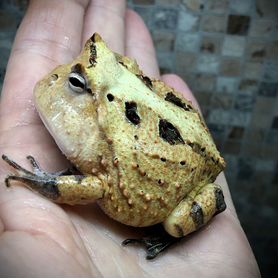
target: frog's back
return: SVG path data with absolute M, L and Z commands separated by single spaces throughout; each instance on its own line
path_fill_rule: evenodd
M 213 182 L 219 173 L 223 170 L 225 163 L 217 150 L 209 132 L 198 112 L 193 108 L 191 103 L 161 81 L 152 80 L 144 76 L 133 60 L 115 54 L 115 73 L 108 86 L 100 98 L 100 102 L 98 110 L 99 124 L 103 133 L 109 143 L 114 162 L 112 167 L 117 168 L 111 177 L 114 182 L 104 200 L 100 202 L 103 209 L 111 216 L 121 222 L 135 226 L 146 226 L 162 222 L 184 197 L 200 182 Z

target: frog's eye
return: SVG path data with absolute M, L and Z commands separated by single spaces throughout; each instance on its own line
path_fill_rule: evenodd
M 86 89 L 86 82 L 85 78 L 81 74 L 74 72 L 73 72 L 69 74 L 69 86 L 73 91 L 77 93 L 81 93 L 85 91 Z

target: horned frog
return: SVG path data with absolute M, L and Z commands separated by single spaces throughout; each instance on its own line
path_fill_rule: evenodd
M 153 258 L 172 242 L 200 228 L 214 216 L 226 208 L 221 187 L 213 183 L 218 175 L 225 167 L 224 159 L 220 155 L 201 116 L 191 103 L 161 81 L 151 79 L 144 75 L 135 61 L 111 51 L 96 32 L 87 42 L 81 55 L 70 64 L 58 66 L 35 86 L 35 104 L 40 117 L 61 150 L 80 173 L 75 175 L 67 171 L 53 174 L 44 172 L 32 156 L 27 157 L 33 166 L 34 172 L 28 171 L 4 155 L 3 159 L 17 170 L 18 174 L 7 176 L 5 182 L 8 187 L 12 179 L 23 182 L 26 186 L 57 203 L 78 204 L 85 204 L 96 201 L 107 215 L 124 224 L 137 227 L 151 226 L 161 222 L 169 235 L 168 240 L 146 239 L 127 239 L 124 244 L 139 242 L 146 244 L 148 260 Z

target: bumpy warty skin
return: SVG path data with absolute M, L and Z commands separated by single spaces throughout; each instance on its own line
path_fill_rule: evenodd
M 104 185 L 103 197 L 98 202 L 102 209 L 111 217 L 122 223 L 134 226 L 147 226 L 163 222 L 173 210 L 197 185 L 210 183 L 214 182 L 217 176 L 225 167 L 225 162 L 218 152 L 210 134 L 201 116 L 184 97 L 161 81 L 151 79 L 144 75 L 134 60 L 112 52 L 97 33 L 86 44 L 84 50 L 79 57 L 70 64 L 57 67 L 45 79 L 38 83 L 35 89 L 35 98 L 36 106 L 41 118 L 62 151 L 71 162 L 85 175 L 96 175 L 102 180 Z M 86 87 L 84 91 L 80 93 L 73 92 L 69 85 L 69 75 L 73 71 L 85 77 Z

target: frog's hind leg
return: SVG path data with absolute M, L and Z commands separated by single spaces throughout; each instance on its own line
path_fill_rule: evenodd
M 161 252 L 184 237 L 184 236 L 197 230 L 207 223 L 215 215 L 225 210 L 226 206 L 221 187 L 213 183 L 208 184 L 201 184 L 198 186 L 183 200 L 179 204 L 171 213 L 163 223 L 164 227 L 168 234 L 164 231 L 165 235 L 159 231 L 160 237 L 156 237 L 144 239 L 128 239 L 123 242 L 123 245 L 134 243 L 139 243 L 145 245 L 147 252 L 146 259 L 153 259 Z
M 175 237 L 182 237 L 188 234 L 197 230 L 208 222 L 212 217 L 226 209 L 226 206 L 222 190 L 220 186 L 213 183 L 209 183 L 211 184 L 200 185 L 195 188 L 185 199 L 180 202 L 178 206 L 177 206 L 163 223 L 165 230 L 171 235 Z
M 74 204 L 83 204 L 92 202 L 103 197 L 105 190 L 105 186 L 104 182 L 95 176 L 73 175 L 66 175 L 71 172 L 68 170 L 55 173 L 47 173 L 41 169 L 35 159 L 31 156 L 27 156 L 27 158 L 30 162 L 33 168 L 33 172 L 27 170 L 9 158 L 5 155 L 2 155 L 2 159 L 11 166 L 18 171 L 18 175 L 8 175 L 5 179 L 6 186 L 9 187 L 12 180 L 20 181 L 21 182 L 34 191 L 39 193 L 45 197 L 59 203 Z

